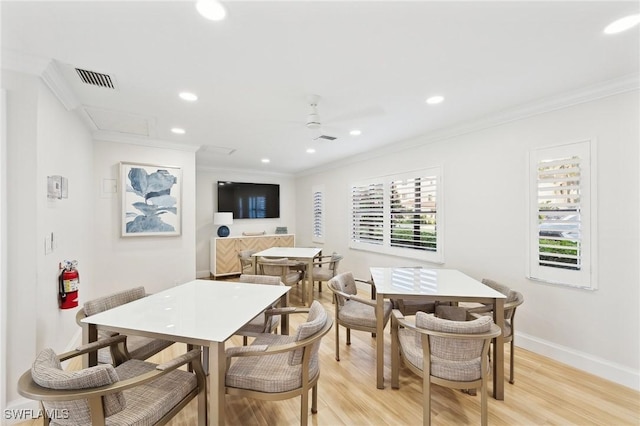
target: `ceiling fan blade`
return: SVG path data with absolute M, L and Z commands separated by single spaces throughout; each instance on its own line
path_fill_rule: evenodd
M 379 106 L 371 106 L 355 111 L 336 116 L 326 121 L 332 123 L 361 119 L 374 117 L 383 115 L 387 112 L 381 107 Z

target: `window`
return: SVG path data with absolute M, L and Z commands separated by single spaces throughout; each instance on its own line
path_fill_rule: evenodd
M 312 242 L 324 243 L 325 232 L 324 198 L 324 186 L 314 186 L 312 189 L 313 218 L 312 230 L 313 228 Z
M 433 168 L 423 170 L 368 180 L 351 185 L 351 212 L 352 222 L 350 240 L 350 247 L 434 262 L 443 263 L 442 242 L 443 238 L 441 213 L 442 207 L 440 192 L 441 168 Z
M 591 141 L 583 142 L 536 150 L 530 156 L 530 218 L 529 277 L 548 282 L 592 289 L 596 288 L 593 256 L 595 252 L 593 244 L 595 220 L 592 205 L 595 190 L 592 186 Z

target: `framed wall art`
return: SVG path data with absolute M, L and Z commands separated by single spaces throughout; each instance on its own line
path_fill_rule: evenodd
M 141 236 L 176 236 L 181 234 L 181 192 L 182 188 L 181 175 L 181 168 L 176 167 L 120 162 L 122 205 L 122 237 Z

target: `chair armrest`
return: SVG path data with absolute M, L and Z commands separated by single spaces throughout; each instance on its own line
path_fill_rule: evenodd
M 377 305 L 377 300 L 365 299 L 356 295 L 348 295 L 346 296 L 348 300 L 351 300 L 368 305 L 374 307 L 378 306 Z
M 122 335 L 119 335 L 111 337 L 102 339 L 77 347 L 75 350 L 58 355 L 59 361 L 64 361 L 73 358 L 77 356 L 86 354 L 97 350 L 101 348 L 119 344 L 120 343 L 124 343 L 126 340 L 126 336 Z
M 195 368 L 196 375 L 201 374 L 203 381 L 204 374 L 199 360 L 200 354 L 199 350 L 195 349 L 179 357 L 177 362 L 171 361 L 157 366 L 155 370 L 144 373 L 126 380 L 119 381 L 110 385 L 85 389 L 58 390 L 41 387 L 33 381 L 31 374 L 31 369 L 27 370 L 20 378 L 18 382 L 18 391 L 21 395 L 31 399 L 46 401 L 64 401 L 95 398 L 122 391 L 147 383 L 161 376 L 167 374 L 181 365 L 188 362 L 195 362 L 198 367 Z
M 255 350 L 250 350 L 250 349 L 234 351 L 231 354 L 227 353 L 227 357 L 262 356 L 266 356 L 280 353 L 293 351 L 302 347 L 307 346 L 313 343 L 324 336 L 331 328 L 333 324 L 333 321 L 330 316 L 327 316 L 327 320 L 323 328 L 313 335 L 303 340 L 280 345 L 252 345 L 258 348 Z M 251 345 L 246 347 L 238 347 L 241 348 L 250 348 L 253 346 Z M 266 349 L 262 349 L 262 347 L 266 347 Z M 236 348 L 228 348 L 232 350 Z
M 290 306 L 292 307 L 273 308 L 269 308 L 264 311 L 266 315 L 287 315 L 297 313 L 307 313 L 309 312 L 309 308 L 304 308 L 296 307 Z
M 374 285 L 373 281 L 371 280 L 366 280 L 355 278 L 354 277 L 354 281 L 370 285 Z
M 80 308 L 77 312 L 75 318 L 77 324 L 81 327 L 87 326 L 86 325 L 86 324 L 81 322 L 81 319 L 83 319 L 87 317 L 87 316 L 85 313 L 84 308 Z
M 175 369 L 187 363 L 200 360 L 201 353 L 200 349 L 193 349 L 188 352 L 179 356 L 168 361 L 157 365 L 156 368 L 157 370 L 166 371 L 170 371 Z

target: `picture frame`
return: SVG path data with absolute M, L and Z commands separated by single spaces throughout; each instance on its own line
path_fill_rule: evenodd
M 122 204 L 121 237 L 161 236 L 181 236 L 181 215 L 182 170 L 178 167 L 140 163 L 120 162 Z

